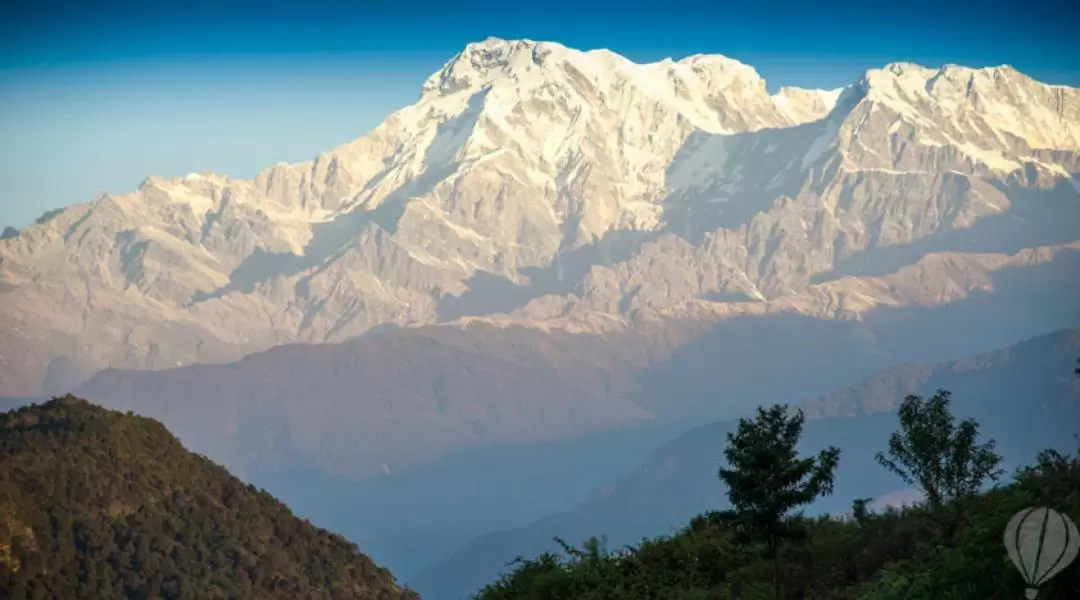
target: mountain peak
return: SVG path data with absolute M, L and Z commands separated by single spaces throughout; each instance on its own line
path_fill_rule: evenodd
M 497 76 L 523 72 L 534 66 L 540 66 L 549 55 L 569 51 L 564 46 L 551 42 L 539 42 L 527 39 L 509 40 L 493 37 L 489 37 L 482 41 L 470 43 L 427 80 L 423 86 L 423 93 L 437 91 L 443 94 L 451 94 L 466 89 L 475 89 L 488 83 Z
M 527 38 L 513 39 L 507 39 L 494 36 L 488 36 L 484 40 L 477 42 L 471 42 L 465 45 L 463 52 L 474 52 L 481 51 L 500 50 L 509 48 L 534 47 L 542 43 Z
M 465 47 L 450 63 L 460 62 L 464 59 L 469 61 L 475 66 L 497 67 L 506 65 L 513 61 L 514 57 L 521 53 L 530 53 L 539 48 L 551 47 L 557 45 L 550 42 L 539 42 L 528 39 L 509 40 L 495 37 L 489 37 L 481 41 L 468 43 Z
M 735 59 L 719 54 L 695 54 L 683 58 L 677 61 L 679 64 L 696 65 L 707 65 L 711 67 L 732 70 L 754 70 L 752 67 Z
M 715 88 L 731 91 L 746 86 L 764 92 L 764 81 L 753 67 L 732 58 L 718 54 L 695 54 L 676 60 L 670 57 L 651 63 L 636 63 L 610 50 L 598 49 L 583 51 L 572 49 L 555 42 L 546 42 L 527 39 L 509 40 L 490 36 L 482 41 L 470 43 L 423 84 L 423 94 L 437 93 L 443 96 L 452 95 L 464 90 L 475 91 L 504 78 L 519 81 L 544 72 L 551 73 L 567 62 L 574 69 L 608 81 L 614 72 L 651 86 L 663 80 L 692 79 L 706 80 L 715 84 Z
M 1043 84 L 1036 82 L 1009 65 L 1004 65 L 981 67 L 968 67 L 950 63 L 934 68 L 908 62 L 895 62 L 878 69 L 870 69 L 865 72 L 860 83 L 871 88 L 887 89 L 895 87 L 899 87 L 908 92 L 920 90 L 931 95 L 936 85 L 943 82 L 968 85 L 973 87 L 986 88 L 1012 84 L 1021 79 L 1029 83 Z
M 972 145 L 1011 144 L 1010 140 L 1021 140 L 1033 149 L 1080 150 L 1080 88 L 1049 85 L 1031 78 L 1008 65 L 972 68 L 951 64 L 933 68 L 907 62 L 898 62 L 867 71 L 840 103 L 853 105 L 863 101 L 888 109 L 912 122 L 939 123 L 952 131 L 946 136 L 940 126 L 933 131 L 939 133 L 933 143 L 954 143 Z

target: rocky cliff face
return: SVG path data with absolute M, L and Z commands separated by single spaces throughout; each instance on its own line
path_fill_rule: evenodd
M 875 307 L 946 303 L 988 288 L 986 273 L 1076 250 L 1080 223 L 1080 90 L 1039 83 L 1008 67 L 928 69 L 903 63 L 872 71 L 842 91 L 784 89 L 772 96 L 754 69 L 725 57 L 704 55 L 640 66 L 608 51 L 581 52 L 550 43 L 490 39 L 467 47 L 424 83 L 419 102 L 393 114 L 370 134 L 300 164 L 269 167 L 250 182 L 204 172 L 169 181 L 151 176 L 133 194 L 101 197 L 48 216 L 0 242 L 0 396 L 66 389 L 103 367 L 158 369 L 200 362 L 222 362 L 284 343 L 341 341 L 383 324 L 420 325 L 474 316 L 589 332 L 634 329 L 653 316 L 709 320 L 788 310 L 832 319 L 856 318 Z

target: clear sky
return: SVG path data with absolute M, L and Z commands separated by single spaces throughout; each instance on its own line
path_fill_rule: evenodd
M 608 48 L 640 62 L 699 53 L 720 53 L 754 65 L 774 89 L 783 85 L 832 88 L 852 83 L 863 70 L 899 60 L 935 66 L 950 62 L 974 66 L 1009 64 L 1045 82 L 1080 86 L 1080 3 L 1037 0 L 965 2 L 910 0 L 901 3 L 796 1 L 687 2 L 680 0 L 646 3 L 600 0 L 479 0 L 388 2 L 186 0 L 96 1 L 7 0 L 0 4 L 0 223 L 23 227 L 47 209 L 90 200 L 97 192 L 129 192 L 149 173 L 172 177 L 204 169 L 246 178 L 275 161 L 300 161 L 365 133 L 395 109 L 416 100 L 421 82 L 469 42 L 490 36 L 555 41 L 581 49 Z

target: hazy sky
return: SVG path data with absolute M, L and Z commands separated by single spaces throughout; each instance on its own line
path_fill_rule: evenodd
M 578 49 L 609 48 L 639 62 L 698 53 L 721 53 L 754 65 L 774 89 L 783 85 L 835 88 L 852 82 L 863 70 L 902 60 L 935 66 L 949 62 L 977 66 L 1008 63 L 1043 81 L 1080 86 L 1080 47 L 1074 38 L 1080 15 L 1076 2 L 985 2 L 905 1 L 902 9 L 875 2 L 789 2 L 785 0 L 693 3 L 674 0 L 652 3 L 575 0 L 413 2 L 252 2 L 189 0 L 5 2 L 0 9 L 0 196 L 0 225 L 23 226 L 48 209 L 89 200 L 97 193 L 131 191 L 148 173 L 173 177 L 204 169 L 245 177 L 274 162 L 303 160 L 368 131 L 395 109 L 416 100 L 421 82 L 467 43 L 490 36 L 557 41 Z

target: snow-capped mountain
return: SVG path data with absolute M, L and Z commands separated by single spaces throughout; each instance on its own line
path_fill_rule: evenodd
M 1014 252 L 1022 248 L 1067 243 L 1080 239 L 1080 156 L 1077 152 L 1080 90 L 1040 84 L 1008 67 L 975 70 L 949 66 L 936 70 L 896 63 L 867 74 L 838 98 L 836 109 L 819 121 L 796 127 L 737 135 L 693 134 L 668 171 L 665 205 L 669 224 L 680 207 L 687 226 L 682 239 L 663 238 L 642 247 L 638 254 L 612 272 L 596 269 L 582 286 L 583 293 L 563 300 L 599 308 L 620 300 L 630 307 L 649 308 L 694 301 L 710 295 L 761 300 L 793 295 L 804 291 L 817 274 L 849 274 L 855 265 L 872 263 L 879 256 L 907 247 L 907 261 L 892 264 L 893 269 L 917 260 L 926 251 Z M 871 308 L 886 299 L 879 297 L 864 307 Z
M 1080 90 L 1040 83 L 1008 67 L 976 69 L 895 64 L 869 72 L 843 91 L 783 89 L 771 96 L 754 68 L 718 55 L 639 65 L 606 50 L 580 52 L 554 43 L 489 39 L 467 47 L 424 83 L 418 102 L 393 114 L 370 134 L 299 164 L 276 164 L 249 181 L 204 172 L 169 181 L 150 176 L 133 194 L 101 197 L 54 214 L 0 242 L 0 394 L 34 394 L 46 380 L 59 389 L 105 367 L 161 368 L 196 362 L 218 362 L 284 343 L 338 341 L 389 323 L 411 325 L 506 313 L 500 320 L 563 328 L 633 327 L 646 314 L 704 319 L 787 310 L 828 318 L 854 318 L 873 307 L 946 302 L 989 287 L 988 273 L 1080 250 Z

